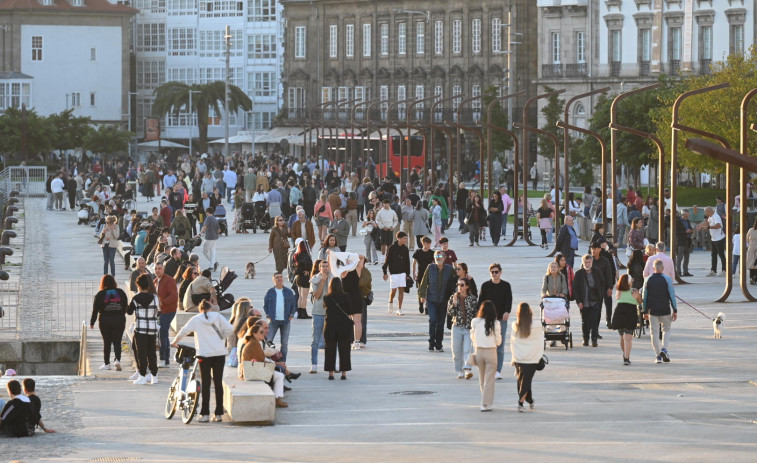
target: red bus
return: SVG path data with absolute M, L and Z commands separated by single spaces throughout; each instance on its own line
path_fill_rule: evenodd
M 376 167 L 377 174 L 381 177 L 385 177 L 389 166 L 397 177 L 399 177 L 401 168 L 409 173 L 414 167 L 422 171 L 425 165 L 426 142 L 424 137 L 420 135 L 409 135 L 410 152 L 408 157 L 408 136 L 391 135 L 391 143 L 387 143 L 387 136 L 383 134 L 379 137 L 378 132 L 374 132 L 369 138 L 363 139 L 358 135 L 352 136 L 347 133 L 342 132 L 335 136 L 319 136 L 319 144 L 321 151 L 327 153 L 328 161 L 344 166 L 345 162 L 350 163 L 354 159 L 353 169 L 356 165 L 362 165 L 363 159 L 371 158 Z

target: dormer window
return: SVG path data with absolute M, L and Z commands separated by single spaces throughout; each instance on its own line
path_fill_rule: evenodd
M 71 0 L 71 5 L 75 7 L 79 7 L 84 6 L 83 0 Z
M 51 6 L 53 5 L 53 1 L 51 0 L 40 0 L 40 4 L 43 6 Z

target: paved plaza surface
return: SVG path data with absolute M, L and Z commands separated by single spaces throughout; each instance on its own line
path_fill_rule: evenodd
M 382 282 L 380 266 L 368 266 L 374 278 L 375 303 L 369 307 L 367 348 L 352 354 L 353 369 L 347 381 L 328 381 L 326 373 L 309 374 L 311 321 L 293 319 L 288 353 L 290 370 L 304 373 L 286 396 L 290 408 L 277 410 L 276 425 L 259 427 L 226 422 L 182 424 L 178 416 L 168 421 L 162 416 L 165 398 L 176 368 L 161 369 L 157 385 L 136 386 L 125 380 L 131 373 L 127 360 L 123 372 L 96 370 L 101 363 L 99 331 L 91 331 L 90 356 L 95 377 L 40 377 L 38 391 L 43 401 L 43 418 L 58 434 L 39 434 L 29 439 L 0 439 L 0 460 L 41 461 L 286 461 L 309 462 L 400 461 L 500 461 L 517 457 L 526 461 L 708 461 L 753 462 L 757 460 L 757 369 L 753 345 L 757 327 L 757 304 L 746 303 L 736 287 L 728 304 L 711 303 L 723 290 L 723 278 L 708 278 L 710 253 L 698 251 L 692 257 L 690 285 L 676 286 L 677 294 L 711 317 L 721 310 L 727 317 L 722 339 L 714 340 L 710 320 L 679 303 L 679 320 L 673 323 L 669 364 L 656 364 L 648 335 L 634 341 L 631 367 L 623 366 L 617 335 L 601 326 L 599 348 L 581 347 L 580 316 L 572 307 L 574 349 L 547 348 L 550 364 L 536 375 L 533 387 L 536 410 L 517 414 L 515 384 L 508 347 L 502 381 L 497 381 L 493 413 L 481 413 L 477 370 L 472 380 L 456 380 L 447 336 L 443 353 L 427 352 L 427 317 L 418 313 L 415 287 L 406 301 L 404 318 L 387 313 L 388 282 Z M 460 260 L 467 263 L 478 286 L 488 278 L 488 264 L 497 261 L 504 266 L 504 278 L 512 284 L 515 302 L 526 301 L 538 309 L 540 285 L 550 259 L 539 246 L 492 247 L 489 240 L 472 249 L 455 228 L 447 235 Z M 89 227 L 77 226 L 75 212 L 41 212 L 40 223 L 48 231 L 49 278 L 97 280 L 101 276 L 102 256 Z M 222 236 L 217 248 L 220 262 L 241 274 L 247 261 L 258 261 L 267 255 L 268 234 Z M 271 256 L 258 264 L 256 280 L 237 279 L 228 292 L 252 298 L 256 308 L 262 309 L 262 295 L 271 285 L 274 261 Z M 349 238 L 348 251 L 364 251 L 363 236 Z M 123 282 L 128 274 L 119 266 L 116 280 Z M 319 370 L 323 364 L 323 351 L 319 354 Z

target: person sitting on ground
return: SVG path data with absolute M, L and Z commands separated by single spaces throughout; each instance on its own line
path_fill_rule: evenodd
M 24 394 L 29 398 L 34 416 L 36 420 L 36 424 L 46 433 L 55 433 L 55 430 L 45 426 L 41 418 L 41 399 L 37 396 L 35 391 L 36 383 L 33 378 L 25 378 L 23 381 L 23 386 Z
M 16 380 L 10 380 L 6 386 L 10 400 L 4 406 L 0 414 L 0 433 L 14 437 L 26 437 L 34 435 L 36 424 L 34 412 L 29 398 L 23 394 L 21 384 Z

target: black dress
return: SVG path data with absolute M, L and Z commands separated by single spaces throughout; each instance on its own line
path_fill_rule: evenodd
M 350 308 L 342 306 L 349 315 L 362 314 L 362 308 L 363 300 L 359 285 L 359 276 L 357 275 L 357 271 L 354 270 L 347 273 L 347 275 L 342 279 L 343 291 L 348 296 L 350 301 Z
M 310 271 L 312 267 L 312 260 L 309 254 L 304 253 L 299 255 L 295 259 L 295 281 L 298 286 L 304 288 L 310 288 Z
M 351 309 L 351 298 L 346 294 L 338 294 L 332 295 L 330 294 L 323 297 L 324 307 L 326 311 L 324 329 L 325 351 L 324 371 L 336 371 L 336 358 L 337 350 L 339 353 L 339 371 L 344 372 L 351 370 L 351 349 L 354 336 L 354 324 L 349 316 Z

